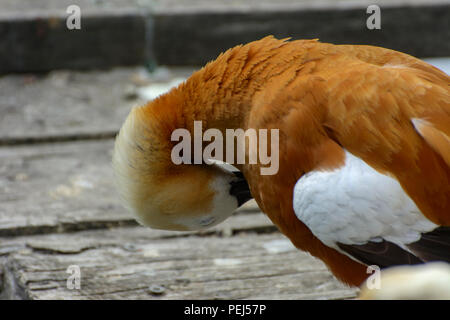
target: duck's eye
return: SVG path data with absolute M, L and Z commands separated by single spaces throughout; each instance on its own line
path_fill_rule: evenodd
M 202 226 L 207 226 L 215 222 L 216 220 L 216 218 L 212 216 L 208 216 L 208 217 L 201 218 L 199 221 L 199 224 Z

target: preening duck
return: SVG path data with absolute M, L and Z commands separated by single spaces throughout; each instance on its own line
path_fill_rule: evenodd
M 334 45 L 312 40 L 289 41 L 267 37 L 260 40 L 229 49 L 171 91 L 131 111 L 116 139 L 113 162 L 118 190 L 125 203 L 142 224 L 154 228 L 177 230 L 197 230 L 215 225 L 228 217 L 245 201 L 253 197 L 261 209 L 295 246 L 322 260 L 339 280 L 351 285 L 360 285 L 368 277 L 367 266 L 376 265 L 382 268 L 396 265 L 415 264 L 437 260 L 450 262 L 450 79 L 448 75 L 427 63 L 406 54 L 378 47 L 355 45 Z M 172 158 L 174 130 L 181 128 L 194 135 L 194 121 L 201 121 L 204 130 L 213 129 L 227 140 L 226 129 L 279 130 L 279 140 L 270 146 L 277 148 L 279 167 L 275 174 L 261 174 L 261 168 L 267 167 L 267 163 L 234 163 L 240 172 L 232 172 L 205 161 L 175 164 Z M 249 159 L 251 151 L 247 144 L 245 159 Z M 180 156 L 194 158 L 194 152 Z M 258 143 L 270 143 L 271 137 Z M 231 150 L 223 147 L 223 155 Z

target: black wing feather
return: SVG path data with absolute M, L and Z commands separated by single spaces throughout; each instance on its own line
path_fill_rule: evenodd
M 416 242 L 406 245 L 416 255 L 425 261 L 445 261 L 450 263 L 450 227 L 439 227 L 434 230 L 430 232 L 423 234 L 420 240 Z
M 373 242 L 371 241 L 362 245 L 352 245 L 337 243 L 340 249 L 344 251 L 363 263 L 367 265 L 376 265 L 381 268 L 384 268 L 395 265 L 419 264 L 424 262 L 419 258 L 395 244 L 388 241 L 384 240 L 380 242 Z
M 382 268 L 397 265 L 405 265 L 418 264 L 431 261 L 441 261 L 450 262 L 450 227 L 439 227 L 430 232 L 422 234 L 421 239 L 405 246 L 412 252 L 408 251 L 391 242 L 385 240 L 378 242 L 369 241 L 368 243 L 361 245 L 353 245 L 337 243 L 338 247 L 345 252 L 361 262 L 368 265 L 376 265 Z

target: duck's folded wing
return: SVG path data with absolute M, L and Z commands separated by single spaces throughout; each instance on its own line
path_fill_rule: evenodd
M 382 267 L 399 264 L 413 264 L 431 260 L 450 261 L 450 140 L 450 84 L 449 77 L 424 63 L 417 62 L 417 66 L 377 65 L 366 62 L 352 63 L 352 68 L 343 68 L 342 72 L 327 78 L 327 91 L 320 94 L 328 99 L 327 113 L 323 123 L 326 133 L 345 151 L 345 164 L 330 171 L 320 170 L 301 177 L 294 188 L 294 210 L 298 218 L 310 228 L 314 235 L 327 245 L 365 264 L 376 264 Z
M 427 218 L 438 225 L 450 226 L 450 77 L 417 59 L 417 66 L 387 65 L 383 66 L 373 65 L 366 62 L 358 64 L 328 79 L 328 92 L 326 93 L 329 103 L 324 125 L 332 138 L 344 149 L 365 162 L 371 167 L 381 173 L 392 177 L 398 181 L 403 189 Z

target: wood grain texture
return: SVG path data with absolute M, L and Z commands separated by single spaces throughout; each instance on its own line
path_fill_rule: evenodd
M 167 84 L 176 78 L 185 78 L 192 73 L 193 67 L 183 68 L 157 69 L 154 74 L 149 74 L 144 68 L 119 68 L 102 72 L 81 72 L 55 71 L 45 75 L 21 74 L 7 75 L 0 78 L 0 144 L 29 143 L 47 141 L 62 141 L 80 139 L 113 138 L 131 107 L 146 103 L 136 92 L 139 88 L 156 84 Z
M 266 216 L 256 211 L 255 203 L 248 202 L 239 213 L 214 228 L 198 233 L 185 233 L 147 229 L 137 226 L 133 219 L 121 206 L 112 188 L 109 153 L 113 141 L 87 141 L 81 142 L 29 145 L 0 148 L 1 188 L 0 248 L 1 284 L 0 298 L 7 299 L 299 299 L 338 299 L 354 297 L 356 291 L 337 282 L 321 262 L 292 248 L 290 242 L 280 234 Z M 79 264 L 82 274 L 82 290 L 69 290 L 66 286 L 68 265 Z M 164 295 L 153 295 L 149 289 L 153 285 L 164 286 Z
M 0 148 L 0 236 L 12 236 L 28 234 L 55 232 L 63 232 L 128 225 L 137 225 L 133 217 L 122 206 L 113 184 L 111 162 L 112 140 L 82 141 L 75 142 L 28 145 Z M 249 203 L 241 210 L 253 212 L 257 209 L 257 205 Z
M 22 249 L 10 254 L 5 265 L 6 271 L 13 276 L 16 291 L 8 289 L 4 295 L 14 295 L 32 299 L 325 299 L 353 298 L 357 289 L 351 289 L 338 282 L 320 261 L 296 250 L 285 237 L 278 233 L 262 234 L 249 233 L 231 237 L 223 237 L 211 236 L 206 238 L 197 236 L 170 238 L 154 238 L 152 230 L 140 227 L 98 231 L 86 231 L 75 234 L 47 235 L 17 238 L 13 240 L 2 241 L 2 246 L 12 246 L 22 243 Z M 66 284 L 69 275 L 66 271 L 69 265 L 79 265 L 81 273 L 81 290 L 68 290 Z M 152 286 L 162 287 L 164 292 L 160 295 L 152 293 Z
M 2 209 L 0 215 L 0 235 L 14 235 L 18 234 L 54 231 L 64 231 L 72 227 L 76 228 L 84 224 L 91 227 L 119 223 L 134 223 L 129 215 L 121 207 L 113 188 L 109 154 L 112 145 L 111 141 L 87 142 L 11 147 L 0 148 L 0 200 Z

